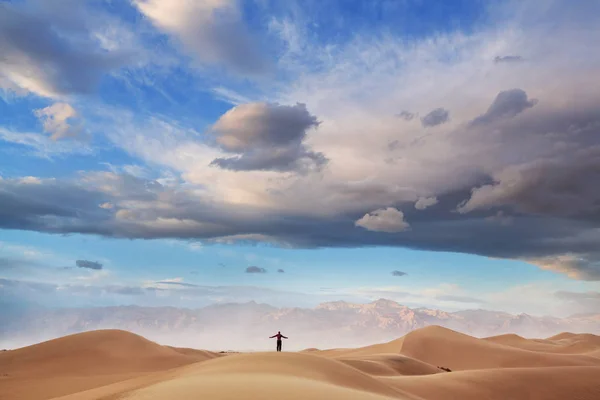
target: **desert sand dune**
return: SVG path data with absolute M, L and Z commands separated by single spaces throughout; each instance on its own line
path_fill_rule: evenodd
M 563 354 L 554 354 L 550 352 L 534 351 L 504 344 L 496 343 L 492 340 L 479 339 L 438 326 L 429 326 L 411 332 L 400 338 L 389 342 L 356 349 L 333 349 L 312 353 L 333 358 L 353 358 L 379 354 L 400 354 L 434 366 L 446 367 L 455 370 L 518 367 L 580 366 L 600 366 L 596 358 L 586 354 L 569 353 L 563 349 Z M 513 343 L 528 339 L 521 338 L 516 335 L 511 335 L 507 338 L 500 339 Z
M 53 399 L 68 400 L 130 400 L 189 399 L 245 399 L 282 398 L 291 399 L 420 400 L 455 399 L 474 400 L 567 399 L 590 400 L 600 399 L 600 350 L 591 350 L 585 354 L 560 354 L 542 351 L 540 347 L 533 351 L 519 347 L 544 346 L 566 348 L 578 343 L 594 348 L 597 336 L 573 334 L 542 340 L 527 339 L 514 335 L 479 339 L 443 328 L 433 326 L 411 332 L 398 340 L 357 349 L 310 350 L 302 352 L 232 354 L 226 357 L 207 351 L 161 346 L 136 335 L 121 331 L 98 331 L 75 335 L 0 354 L 0 374 L 9 374 L 0 378 L 0 399 L 21 400 Z M 453 372 L 444 372 L 438 366 L 449 367 Z
M 255 353 L 236 355 L 180 368 L 162 381 L 143 385 L 140 380 L 131 381 L 131 387 L 125 382 L 62 398 L 60 400 L 88 400 L 101 398 L 138 399 L 198 399 L 202 398 L 221 399 L 252 399 L 275 398 L 298 399 L 354 399 L 358 400 L 413 399 L 417 398 L 341 362 L 321 357 L 297 353 Z
M 577 334 L 569 332 L 563 332 L 561 333 L 548 338 L 548 340 L 553 340 L 551 341 L 558 340 L 569 339 L 579 334 Z
M 585 355 L 554 354 L 537 352 L 515 348 L 479 339 L 444 328 L 436 326 L 432 326 L 411 332 L 402 338 L 401 353 L 408 356 L 433 365 L 446 367 L 455 370 L 519 367 L 583 366 L 600 366 L 595 358 Z
M 526 350 L 551 353 L 566 354 L 588 354 L 600 350 L 600 336 L 589 334 L 580 334 L 562 333 L 551 338 L 545 339 L 528 339 L 512 334 L 502 335 L 485 338 L 484 340 L 491 342 Z
M 592 357 L 600 358 L 600 350 L 598 350 L 585 354 Z
M 513 368 L 455 372 L 417 377 L 391 377 L 379 378 L 384 382 L 413 394 L 429 400 L 563 400 L 567 399 L 592 400 L 600 398 L 600 367 L 549 367 L 545 368 Z
M 166 370 L 216 357 L 216 353 L 173 348 L 159 345 L 133 333 L 117 330 L 100 330 L 72 335 L 15 350 L 0 353 L 0 374 L 4 375 L 0 382 L 0 399 L 44 399 L 108 384 L 113 382 L 125 380 L 147 373 Z
M 391 376 L 404 375 L 408 376 L 417 375 L 426 375 L 444 372 L 437 367 L 412 358 L 397 354 L 379 354 L 377 355 L 370 355 L 350 357 L 340 357 L 335 359 L 373 376 Z

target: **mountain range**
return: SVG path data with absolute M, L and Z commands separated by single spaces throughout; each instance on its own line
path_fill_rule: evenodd
M 600 314 L 575 315 L 567 318 L 543 317 L 484 310 L 469 310 L 452 312 L 423 308 L 413 309 L 390 300 L 381 299 L 365 304 L 360 304 L 338 301 L 323 303 L 313 308 L 280 308 L 254 302 L 242 303 L 216 304 L 196 309 L 129 306 L 49 309 L 35 308 L 12 314 L 0 313 L 0 348 L 15 348 L 69 334 L 99 329 L 122 329 L 137 333 L 164 344 L 213 350 L 233 350 L 248 351 L 269 349 L 275 345 L 267 338 L 278 331 L 291 338 L 283 344 L 286 349 L 354 347 L 395 339 L 413 330 L 431 325 L 441 326 L 478 337 L 484 337 L 512 333 L 527 337 L 548 337 L 565 331 L 576 332 L 600 333 Z

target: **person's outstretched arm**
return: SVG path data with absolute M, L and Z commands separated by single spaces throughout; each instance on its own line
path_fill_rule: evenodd
M 288 339 L 288 337 L 282 335 L 282 338 Z
M 277 336 L 278 335 L 274 335 L 268 338 L 273 338 Z

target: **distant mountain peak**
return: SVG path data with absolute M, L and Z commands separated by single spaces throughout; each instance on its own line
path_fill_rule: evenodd
M 400 308 L 405 307 L 400 304 L 392 300 L 381 298 L 379 299 L 374 301 L 370 303 L 368 303 L 377 306 L 375 307 L 396 308 Z

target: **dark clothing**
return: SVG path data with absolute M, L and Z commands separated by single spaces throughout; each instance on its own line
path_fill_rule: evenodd
M 278 332 L 277 334 L 270 337 L 271 338 L 277 338 L 277 352 L 281 352 L 282 346 L 282 340 L 280 339 L 284 338 L 287 339 L 287 337 Z
M 279 333 L 275 335 L 270 337 L 271 338 L 277 338 L 278 341 L 281 341 L 281 338 L 286 338 L 287 340 L 287 337 L 283 336 L 283 335 Z

